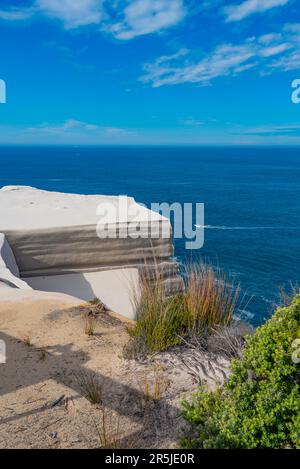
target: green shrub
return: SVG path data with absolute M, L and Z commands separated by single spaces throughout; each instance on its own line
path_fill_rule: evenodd
M 202 388 L 193 396 L 192 401 L 183 403 L 183 411 L 185 419 L 191 423 L 192 431 L 182 442 L 183 447 L 221 448 L 300 448 L 300 363 L 296 364 L 292 358 L 294 341 L 300 338 L 300 295 L 297 295 L 290 306 L 278 309 L 272 318 L 252 336 L 247 337 L 243 358 L 233 361 L 231 368 L 231 377 L 223 388 L 210 392 Z

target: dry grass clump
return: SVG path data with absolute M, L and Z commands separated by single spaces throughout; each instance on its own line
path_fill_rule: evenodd
M 280 292 L 279 290 L 280 298 L 280 304 L 277 306 L 281 306 L 286 307 L 290 305 L 293 299 L 296 295 L 300 293 L 300 285 L 296 283 L 297 284 L 290 283 L 288 288 L 282 287 L 280 287 Z
M 22 341 L 25 346 L 27 347 L 31 347 L 32 345 L 31 339 L 29 335 L 26 335 L 23 339 Z
M 121 427 L 120 416 L 115 412 L 101 407 L 100 414 L 101 412 L 100 422 L 95 424 L 100 449 L 111 449 L 115 450 L 128 449 L 132 449 L 136 447 L 136 438 L 134 439 L 129 436 L 124 435 L 120 428 Z
M 107 308 L 103 302 L 98 298 L 94 298 L 93 300 L 89 301 L 89 304 L 93 307 L 94 311 L 98 314 L 102 314 L 107 312 Z
M 225 274 L 221 273 L 220 269 L 215 270 L 211 265 L 200 264 L 190 266 L 186 269 L 185 282 L 185 291 L 172 297 L 166 298 L 165 291 L 160 277 L 157 273 L 155 278 L 150 280 L 146 275 L 142 277 L 140 287 L 140 295 L 133 294 L 133 302 L 137 316 L 137 321 L 134 327 L 127 329 L 131 338 L 124 351 L 127 358 L 137 358 L 146 354 L 164 350 L 183 342 L 183 338 L 195 333 L 200 333 L 205 329 L 211 330 L 217 325 L 228 326 L 237 307 L 239 296 L 239 288 L 229 284 Z
M 78 431 L 86 443 L 86 447 L 92 449 L 106 449 L 117 450 L 134 449 L 140 447 L 140 438 L 134 430 L 131 434 L 128 430 L 126 423 L 121 417 L 119 413 L 102 405 L 95 410 L 97 411 L 89 416 L 85 413 L 77 411 L 79 419 Z
M 90 336 L 94 335 L 96 326 L 97 324 L 97 320 L 98 320 L 97 316 L 93 311 L 89 311 L 89 312 L 84 313 L 83 320 L 84 318 L 84 333 L 89 336 Z
M 119 415 L 115 415 L 114 413 L 107 414 L 109 413 L 103 408 L 101 410 L 100 424 L 96 424 L 96 428 L 98 436 L 99 441 L 99 445 L 101 449 L 121 449 L 122 445 L 122 440 L 120 430 L 120 419 Z
M 230 360 L 234 358 L 241 358 L 245 342 L 245 337 L 249 335 L 253 335 L 254 330 L 251 326 L 244 323 L 240 323 L 236 322 L 228 326 L 217 326 L 212 332 L 208 338 L 207 345 L 207 350 L 213 354 L 222 356 Z
M 75 375 L 80 394 L 88 400 L 92 404 L 102 404 L 102 384 L 94 373 L 87 370 L 88 371 L 82 371 Z
M 144 379 L 143 384 L 143 393 L 145 401 L 147 402 L 151 401 L 156 402 L 164 395 L 170 385 L 170 380 L 163 374 L 163 368 L 159 365 L 154 366 L 154 371 L 152 379 L 149 376 Z
M 200 263 L 187 267 L 186 276 L 186 281 L 185 304 L 190 317 L 190 328 L 194 328 L 206 326 L 225 325 L 229 324 L 236 309 L 239 296 L 239 287 L 235 288 L 229 283 L 225 274 L 219 269 L 214 269 L 213 266 Z
M 125 434 L 121 427 L 123 427 L 120 416 L 118 413 L 110 409 L 106 409 L 105 407 L 100 407 L 100 419 L 96 421 L 94 419 L 94 427 L 95 427 L 98 444 L 99 449 L 108 449 L 119 450 L 134 449 L 140 447 L 140 442 L 138 437 L 135 432 L 131 435 Z

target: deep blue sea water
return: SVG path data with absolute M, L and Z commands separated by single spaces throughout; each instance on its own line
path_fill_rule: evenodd
M 245 296 L 244 303 L 245 315 L 255 325 L 261 324 L 272 312 L 273 304 L 278 301 L 279 286 L 288 286 L 289 282 L 300 283 L 300 148 L 179 148 L 138 147 L 133 148 L 93 147 L 88 148 L 76 147 L 0 147 L 0 185 L 28 185 L 49 190 L 90 194 L 129 195 L 149 205 L 153 202 L 205 202 L 205 245 L 198 253 L 193 252 L 193 258 L 200 256 L 217 264 L 240 283 Z M 175 240 L 175 255 L 183 262 L 191 259 L 191 253 L 184 250 L 184 240 Z

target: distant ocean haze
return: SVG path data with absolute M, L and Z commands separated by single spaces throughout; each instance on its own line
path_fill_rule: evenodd
M 248 319 L 255 325 L 261 324 L 272 312 L 273 304 L 279 301 L 279 287 L 300 282 L 300 149 L 283 147 L 271 148 L 239 147 L 211 148 L 199 147 L 0 147 L 0 185 L 29 185 L 47 190 L 91 194 L 128 195 L 150 207 L 150 203 L 205 203 L 205 236 L 204 247 L 198 251 L 186 251 L 184 239 L 175 239 L 175 254 L 182 264 L 200 258 L 218 265 L 227 272 L 233 283 L 240 283 L 244 298 L 240 313 L 241 317 Z

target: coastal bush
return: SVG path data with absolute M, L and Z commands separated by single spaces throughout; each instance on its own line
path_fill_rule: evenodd
M 191 402 L 183 401 L 183 414 L 185 418 L 191 425 L 191 430 L 182 442 L 182 447 L 215 448 L 296 448 L 300 449 L 300 374 L 299 351 L 300 327 L 300 295 L 296 295 L 290 306 L 278 308 L 273 317 L 252 336 L 247 337 L 242 359 L 233 360 L 231 367 L 231 376 L 223 388 L 219 388 L 214 391 L 208 391 L 202 387 L 192 398 Z
M 140 295 L 134 294 L 133 301 L 137 317 L 136 325 L 128 330 L 131 339 L 125 348 L 125 354 L 130 358 L 134 358 L 140 355 L 164 350 L 182 343 L 184 338 L 205 331 L 210 330 L 217 325 L 228 325 L 236 308 L 238 299 L 238 289 L 234 290 L 229 284 L 225 276 L 215 272 L 213 266 L 201 265 L 188 267 L 185 277 L 186 283 L 184 292 L 171 297 L 166 298 L 164 286 L 158 274 L 151 280 L 146 276 L 142 278 L 140 288 Z

